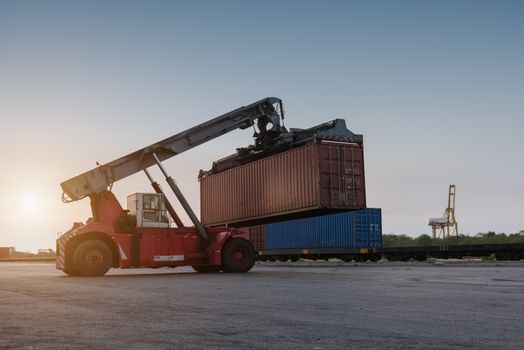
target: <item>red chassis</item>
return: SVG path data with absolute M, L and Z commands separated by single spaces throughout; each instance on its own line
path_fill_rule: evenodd
M 224 227 L 206 228 L 210 240 L 207 241 L 200 237 L 195 227 L 172 228 L 148 228 L 122 225 L 122 219 L 125 215 L 121 205 L 110 191 L 103 191 L 97 195 L 93 209 L 94 218 L 87 219 L 86 224 L 75 223 L 72 228 L 57 239 L 57 256 L 56 267 L 69 275 L 102 276 L 112 267 L 126 268 L 141 267 L 157 268 L 161 267 L 192 266 L 197 272 L 246 272 L 254 265 L 256 253 L 249 241 L 235 236 L 240 231 Z

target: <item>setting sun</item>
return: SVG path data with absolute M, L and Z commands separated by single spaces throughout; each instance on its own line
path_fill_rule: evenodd
M 43 204 L 41 197 L 37 194 L 33 193 L 26 193 L 21 196 L 19 204 L 20 209 L 24 211 L 29 211 L 33 212 L 37 211 L 41 209 Z

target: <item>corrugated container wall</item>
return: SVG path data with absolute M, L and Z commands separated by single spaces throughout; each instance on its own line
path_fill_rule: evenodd
M 200 179 L 201 189 L 201 219 L 203 224 L 208 226 L 227 225 L 239 227 L 273 222 L 277 220 L 309 216 L 339 210 L 360 209 L 366 206 L 363 149 L 361 145 L 347 143 L 323 141 L 319 144 L 310 144 L 259 160 L 216 174 Z
M 371 208 L 361 210 L 341 212 L 333 214 L 275 223 L 266 225 L 266 229 L 265 250 L 282 249 L 335 248 L 377 248 L 381 247 L 382 241 L 382 232 L 381 209 Z
M 10 255 L 12 248 L 8 247 L 0 247 L 0 259 L 6 259 L 10 258 Z

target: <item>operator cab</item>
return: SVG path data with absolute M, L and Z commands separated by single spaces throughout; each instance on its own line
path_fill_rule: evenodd
M 127 205 L 129 214 L 136 216 L 136 227 L 145 227 L 156 228 L 169 227 L 169 216 L 165 204 L 165 199 L 163 194 L 153 193 L 134 193 L 136 194 L 129 195 L 127 199 Z

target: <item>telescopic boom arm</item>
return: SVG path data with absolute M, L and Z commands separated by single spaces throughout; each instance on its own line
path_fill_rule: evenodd
M 66 202 L 78 200 L 105 190 L 115 182 L 141 171 L 157 163 L 155 155 L 160 162 L 236 129 L 244 129 L 254 125 L 255 119 L 259 130 L 256 138 L 263 137 L 269 133 L 277 133 L 285 131 L 280 123 L 284 116 L 281 98 L 268 97 L 247 106 L 244 106 L 203 123 L 113 161 L 95 168 L 61 183 L 63 192 L 62 199 Z M 275 107 L 276 103 L 280 112 L 280 116 Z M 267 130 L 268 124 L 272 127 Z

